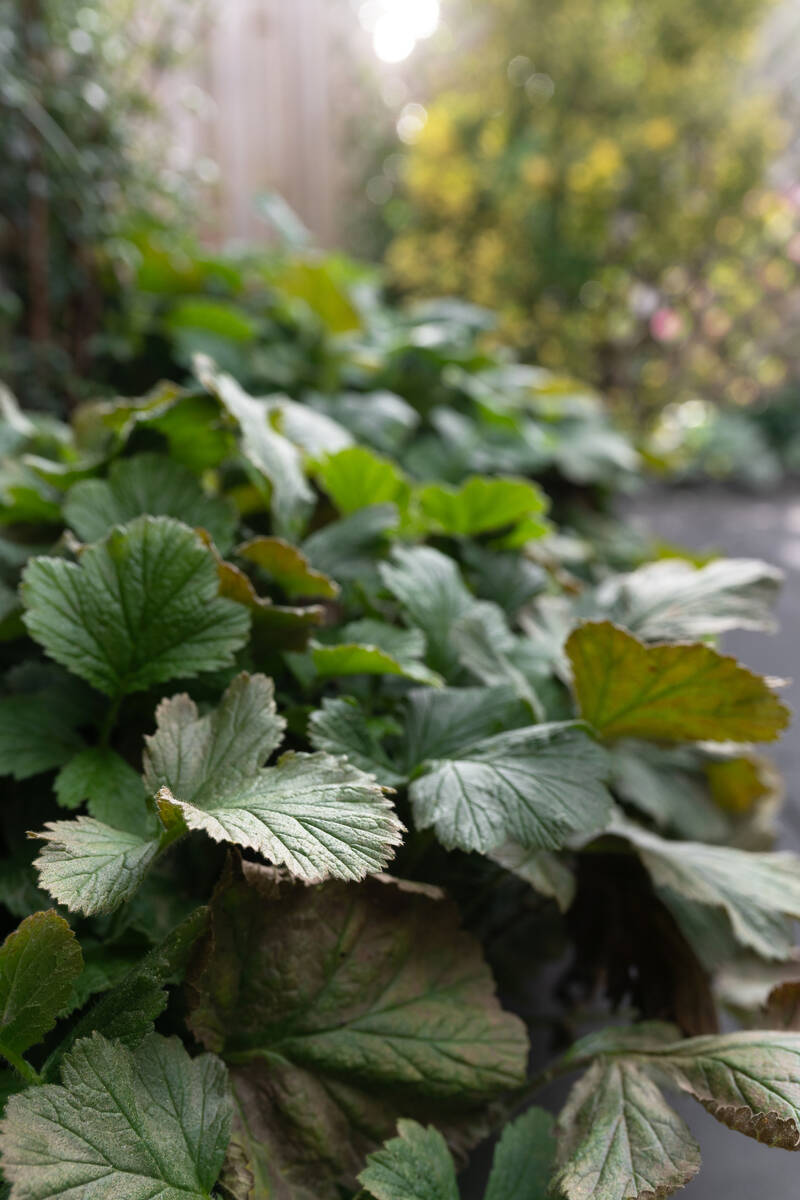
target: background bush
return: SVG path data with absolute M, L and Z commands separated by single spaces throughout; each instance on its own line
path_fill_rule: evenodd
M 767 169 L 782 143 L 781 127 L 745 66 L 749 45 L 769 6 L 755 0 L 726 5 L 710 0 L 592 3 L 587 0 L 492 0 L 489 4 L 455 6 L 449 17 L 458 34 L 458 52 L 429 53 L 421 92 L 428 118 L 385 169 L 401 179 L 381 211 L 389 236 L 388 260 L 398 287 L 413 294 L 456 293 L 501 311 L 503 335 L 544 365 L 567 369 L 608 392 L 628 419 L 692 398 L 744 406 L 794 375 L 797 357 L 789 331 L 797 305 L 797 195 L 769 188 Z

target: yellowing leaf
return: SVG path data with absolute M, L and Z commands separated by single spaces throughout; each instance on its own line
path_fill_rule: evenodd
M 729 658 L 702 644 L 646 645 L 609 622 L 589 623 L 576 628 L 567 640 L 566 649 L 573 671 L 575 692 L 582 716 L 605 738 L 634 737 L 665 741 L 700 740 L 741 742 L 774 740 L 789 721 L 789 713 L 764 680 Z
M 339 586 L 323 573 L 313 568 L 301 550 L 283 539 L 274 537 L 257 537 L 239 546 L 236 551 L 237 555 L 260 567 L 279 585 L 290 598 L 300 596 L 333 599 L 339 594 Z

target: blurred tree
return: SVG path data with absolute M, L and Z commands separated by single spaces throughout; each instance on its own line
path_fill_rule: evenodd
M 79 377 L 87 370 L 104 310 L 125 270 L 129 245 L 118 234 L 144 211 L 159 220 L 177 211 L 174 174 L 169 173 L 163 137 L 160 146 L 152 136 L 155 77 L 186 44 L 186 16 L 195 0 L 170 4 L 157 0 L 145 6 L 135 0 L 0 0 L 0 283 L 0 374 L 27 404 L 54 409 L 79 388 Z
M 504 335 L 545 365 L 573 371 L 645 414 L 669 401 L 726 396 L 743 405 L 786 379 L 787 363 L 798 352 L 788 344 L 787 314 L 797 308 L 797 194 L 765 189 L 766 171 L 784 136 L 779 121 L 744 71 L 749 43 L 769 4 L 764 0 L 464 0 L 452 3 L 448 23 L 473 30 L 458 52 L 429 57 L 428 74 L 437 81 L 424 123 L 410 133 L 400 184 L 381 207 L 391 238 L 387 259 L 399 288 L 419 295 L 454 292 L 502 311 Z

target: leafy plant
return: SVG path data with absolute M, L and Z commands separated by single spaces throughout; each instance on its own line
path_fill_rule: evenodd
M 70 426 L 23 415 L 6 396 L 2 467 L 0 769 L 6 777 L 0 898 L 9 935 L 0 950 L 1 1163 L 10 1200 L 78 1195 L 244 1200 L 273 1195 L 293 1200 L 458 1200 L 457 1169 L 476 1142 L 501 1131 L 484 1200 L 629 1200 L 670 1194 L 698 1170 L 700 1150 L 661 1089 L 684 1090 L 738 1132 L 785 1148 L 800 1145 L 799 1045 L 786 995 L 772 1006 L 783 1027 L 719 1033 L 714 978 L 760 963 L 784 979 L 792 956 L 791 920 L 800 917 L 797 860 L 769 849 L 779 785 L 752 742 L 776 740 L 789 717 L 772 684 L 720 653 L 715 639 L 728 628 L 769 629 L 779 573 L 756 561 L 622 560 L 618 539 L 591 541 L 566 522 L 571 491 L 554 469 L 555 504 L 530 477 L 541 469 L 540 376 L 479 361 L 455 368 L 470 342 L 459 330 L 431 369 L 456 408 L 430 404 L 427 389 L 254 396 L 205 357 L 188 386 L 163 385 L 141 399 L 101 400 L 78 409 Z M 556 1123 L 531 1102 L 556 1074 L 582 1071 Z M 529 1063 L 529 1025 L 550 1026 L 549 1061 Z M 530 991 L 540 965 L 560 959 L 558 992 Z
M 3 86 L 0 96 L 0 150 L 5 166 L 0 184 L 0 373 L 17 388 L 26 403 L 52 412 L 81 395 L 95 352 L 95 339 L 104 326 L 106 310 L 122 303 L 123 281 L 131 268 L 128 232 L 141 222 L 169 226 L 179 210 L 184 220 L 190 180 L 178 180 L 163 151 L 168 141 L 157 115 L 157 84 L 160 72 L 184 54 L 188 32 L 201 8 L 191 0 L 143 5 L 136 0 L 2 0 L 0 18 L 4 31 L 0 52 Z

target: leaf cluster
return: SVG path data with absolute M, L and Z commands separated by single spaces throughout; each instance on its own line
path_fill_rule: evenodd
M 684 1089 L 734 1130 L 786 1148 L 800 1143 L 796 1034 L 786 1029 L 718 1034 L 713 974 L 747 956 L 786 974 L 800 902 L 797 860 L 768 848 L 779 786 L 754 743 L 776 740 L 789 718 L 773 684 L 721 653 L 715 639 L 728 628 L 769 629 L 779 574 L 761 562 L 671 559 L 623 566 L 568 525 L 522 461 L 436 470 L 454 448 L 415 399 L 361 393 L 323 405 L 252 394 L 208 358 L 197 359 L 193 383 L 84 407 L 54 441 L 8 402 L 0 551 L 6 601 L 1 620 L 0 770 L 7 780 L 0 898 L 9 934 L 0 951 L 0 1052 L 6 1063 L 0 1154 L 12 1200 L 57 1196 L 328 1200 L 361 1194 L 381 1200 L 457 1200 L 457 1168 L 475 1143 L 504 1126 L 487 1189 L 487 1200 L 665 1197 L 696 1171 L 700 1153 L 660 1088 Z M 562 1010 L 530 1010 L 518 982 L 560 956 Z M 585 1068 L 554 1128 L 528 1101 L 552 1074 Z M 555 1061 L 527 1073 L 532 1023 L 551 1025 Z M 531 430 L 488 415 L 479 418 L 517 443 Z

